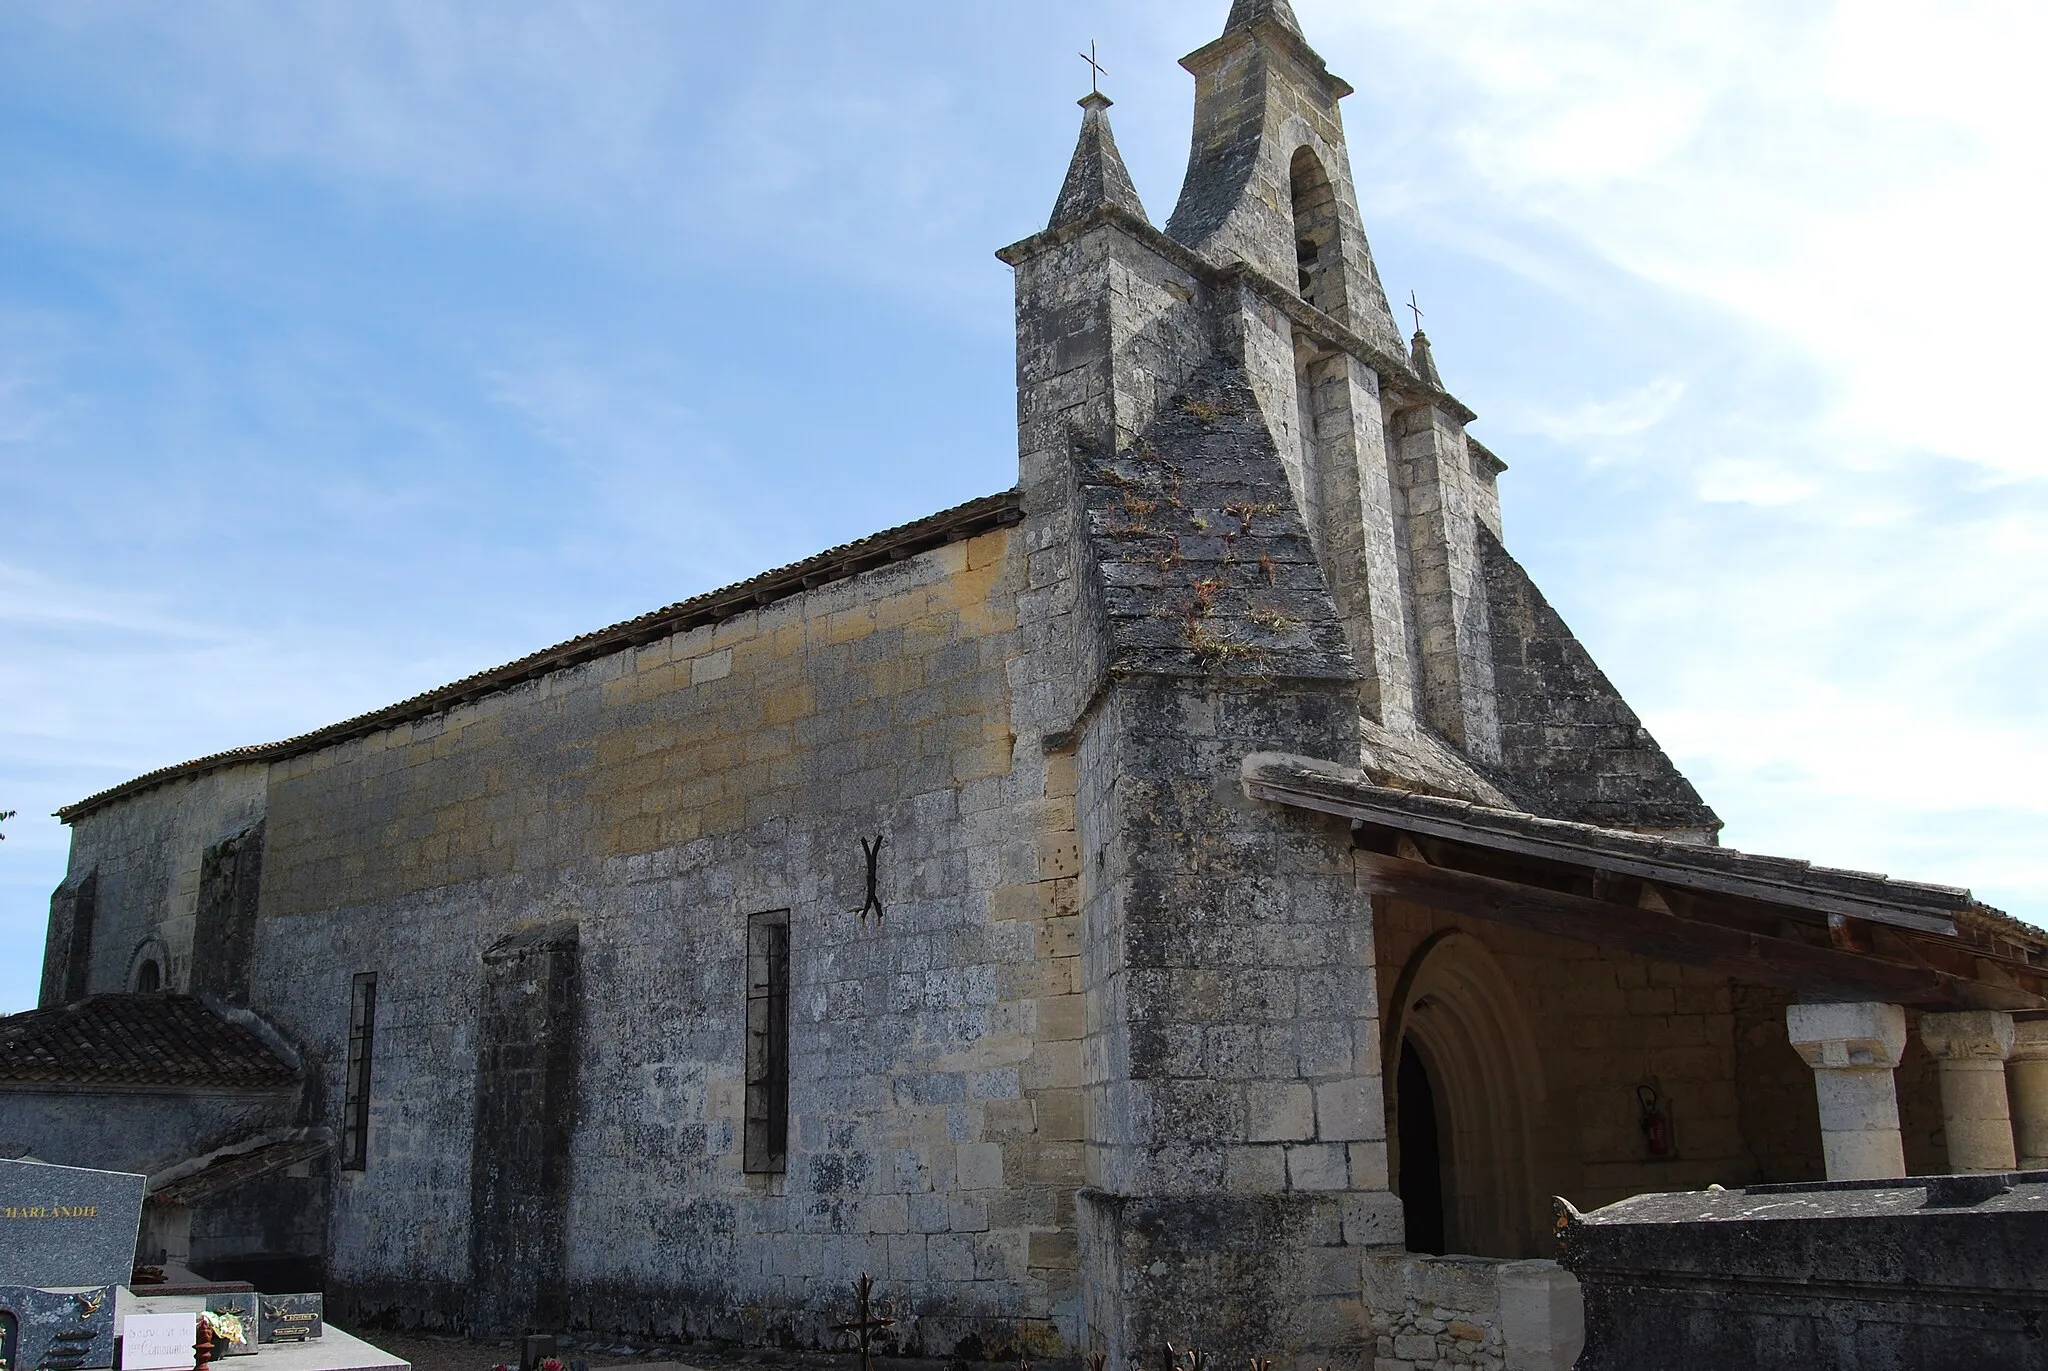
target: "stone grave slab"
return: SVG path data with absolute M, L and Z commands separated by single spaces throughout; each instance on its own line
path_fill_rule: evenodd
M 116 1303 L 113 1286 L 71 1291 L 0 1285 L 0 1347 L 0 1361 L 10 1371 L 94 1371 L 114 1365 Z
M 326 1326 L 323 1338 L 296 1343 L 269 1344 L 262 1346 L 256 1361 L 237 1364 L 253 1371 L 410 1371 L 410 1363 L 336 1327 Z
M 0 1285 L 52 1289 L 93 1288 L 126 1284 L 132 1275 L 146 1181 L 144 1176 L 14 1161 L 0 1161 Z

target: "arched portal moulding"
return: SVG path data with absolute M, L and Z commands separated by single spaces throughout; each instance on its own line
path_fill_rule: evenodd
M 1518 1257 L 1536 1255 L 1538 1235 L 1548 1231 L 1547 1209 L 1536 1183 L 1537 1154 L 1547 1089 L 1531 1029 L 1512 984 L 1489 949 L 1468 931 L 1452 929 L 1435 933 L 1418 948 L 1401 973 L 1386 1019 L 1384 1056 L 1390 1121 L 1395 1115 L 1394 1078 L 1404 1038 L 1413 1043 L 1428 1070 L 1438 1098 L 1447 1243 L 1451 1251 L 1479 1256 Z M 1391 1148 L 1399 1150 L 1398 1120 L 1388 1130 Z M 1401 1175 L 1398 1154 L 1390 1162 L 1391 1175 Z

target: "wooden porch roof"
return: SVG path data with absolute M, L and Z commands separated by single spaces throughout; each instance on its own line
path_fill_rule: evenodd
M 1564 821 L 1379 786 L 1359 771 L 1305 758 L 1259 753 L 1243 763 L 1243 788 L 1253 799 L 1352 819 L 1361 885 L 1374 893 L 1792 990 L 1816 1002 L 1877 999 L 1931 1009 L 2048 1010 L 2048 935 L 1976 901 L 1969 891 Z

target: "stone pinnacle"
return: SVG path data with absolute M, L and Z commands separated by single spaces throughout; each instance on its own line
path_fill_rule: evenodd
M 1055 229 L 1077 220 L 1104 205 L 1115 204 L 1145 219 L 1145 209 L 1117 148 L 1106 112 L 1114 102 L 1096 92 L 1078 102 L 1086 112 L 1074 157 L 1048 227 Z

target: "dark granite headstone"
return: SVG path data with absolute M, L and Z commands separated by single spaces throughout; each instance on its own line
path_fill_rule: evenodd
M 232 1314 L 240 1321 L 245 1334 L 241 1342 L 234 1342 L 216 1339 L 215 1350 L 217 1355 L 232 1356 L 256 1355 L 259 1349 L 260 1323 L 257 1293 L 214 1293 L 206 1296 L 206 1309 L 210 1312 Z
M 68 1288 L 126 1284 L 133 1270 L 146 1180 L 143 1176 L 0 1160 L 0 1286 Z
M 322 1294 L 279 1295 L 262 1294 L 258 1298 L 260 1313 L 259 1334 L 261 1344 L 302 1342 L 320 1338 L 323 1333 L 324 1300 Z
M 115 1343 L 115 1300 L 111 1286 L 75 1292 L 59 1292 L 27 1287 L 0 1286 L 0 1337 L 7 1343 L 0 1356 L 7 1371 L 92 1371 L 113 1366 Z

